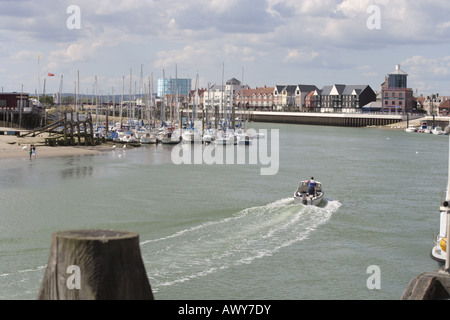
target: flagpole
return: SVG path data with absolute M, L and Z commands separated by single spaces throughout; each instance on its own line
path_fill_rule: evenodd
M 37 88 L 37 94 L 38 106 L 40 102 L 39 99 L 40 83 L 40 69 L 39 65 L 40 55 L 38 55 L 38 61 L 37 78 L 38 83 Z

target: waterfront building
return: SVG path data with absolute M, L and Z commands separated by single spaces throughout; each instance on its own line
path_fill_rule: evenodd
M 306 107 L 306 97 L 311 91 L 319 89 L 314 85 L 307 85 L 300 84 L 296 85 L 276 85 L 273 92 L 274 98 L 274 103 L 277 110 L 302 111 L 300 112 L 307 111 Z
M 295 93 L 295 105 L 298 109 L 301 112 L 308 111 L 306 104 L 306 97 L 312 92 L 318 89 L 315 85 L 305 85 L 299 84 L 301 85 L 297 85 Z
M 428 115 L 440 115 L 443 110 L 445 109 L 445 105 L 441 112 L 441 110 L 440 106 L 446 101 L 450 99 L 450 96 L 442 96 L 438 93 L 429 96 L 423 97 L 419 97 L 418 99 L 421 103 L 422 108 L 426 111 Z
M 437 109 L 438 111 L 437 115 L 440 116 L 450 116 L 450 99 L 446 99 L 439 105 Z
M 167 95 L 176 95 L 181 96 L 188 97 L 191 90 L 192 79 L 182 78 L 175 79 L 169 78 L 157 79 L 157 97 L 163 97 Z
M 319 112 L 352 113 L 359 113 L 363 111 L 362 107 L 376 100 L 376 94 L 369 85 L 352 85 L 334 84 L 336 85 L 325 86 L 320 90 L 313 91 L 309 97 L 309 111 Z
M 244 110 L 253 109 L 257 109 L 261 110 L 272 111 L 275 105 L 274 94 L 274 87 L 269 87 L 266 86 L 253 89 L 247 88 L 239 92 L 235 96 L 235 102 L 239 109 L 242 105 L 244 108 Z
M 236 95 L 243 90 L 250 88 L 246 85 L 242 85 L 240 81 L 234 78 L 228 80 L 225 85 L 214 85 L 207 89 L 205 93 L 204 104 L 209 107 L 213 108 L 218 107 L 221 114 L 225 111 L 231 111 L 231 106 L 239 104 L 234 100 Z
M 33 107 L 33 103 L 30 99 L 28 93 L 20 93 L 16 92 L 6 93 L 2 92 L 0 95 L 0 110 L 11 111 L 31 111 L 32 107 Z
M 274 89 L 274 95 L 276 107 L 277 110 L 289 110 L 293 111 L 295 108 L 295 95 L 297 87 L 297 85 L 276 85 Z
M 395 70 L 391 72 L 386 76 L 385 81 L 381 86 L 382 101 L 383 109 L 384 111 L 395 112 L 395 113 L 399 112 L 403 113 L 407 112 L 411 112 L 416 106 L 414 102 L 413 94 L 413 90 L 407 87 L 407 80 L 408 74 L 400 69 L 400 65 L 396 65 Z

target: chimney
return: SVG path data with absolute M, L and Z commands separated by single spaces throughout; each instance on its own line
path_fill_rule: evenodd
M 400 65 L 398 63 L 396 66 L 396 70 L 400 70 Z

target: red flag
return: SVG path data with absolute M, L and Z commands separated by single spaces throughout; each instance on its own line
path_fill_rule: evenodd
M 48 73 L 49 78 L 50 77 L 53 77 L 55 75 L 52 73 Z

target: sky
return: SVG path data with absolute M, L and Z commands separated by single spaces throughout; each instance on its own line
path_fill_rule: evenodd
M 73 93 L 78 85 L 80 94 L 91 94 L 95 88 L 99 94 L 129 92 L 131 75 L 132 91 L 153 81 L 156 92 L 156 78 L 191 78 L 193 87 L 205 88 L 209 84 L 222 84 L 222 71 L 225 81 L 234 77 L 253 88 L 264 86 L 310 84 L 319 87 L 336 84 L 368 84 L 377 92 L 387 76 L 399 64 L 402 70 L 408 73 L 408 87 L 425 96 L 435 93 L 450 95 L 450 0 L 413 1 L 409 0 L 131 0 L 127 1 L 111 0 L 32 0 L 0 0 L 0 84 L 4 92 L 22 91 L 34 94 L 45 89 L 47 93 L 62 92 Z

